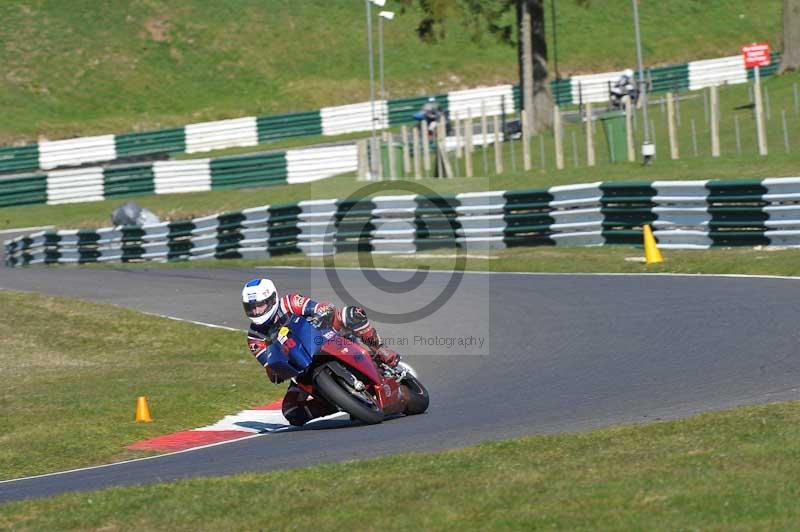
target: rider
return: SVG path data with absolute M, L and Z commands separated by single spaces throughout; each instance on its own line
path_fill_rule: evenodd
M 371 348 L 377 361 L 394 368 L 399 361 L 399 354 L 384 346 L 377 332 L 369 321 L 363 308 L 356 306 L 346 306 L 338 309 L 331 303 L 314 301 L 297 293 L 291 293 L 280 297 L 273 282 L 268 279 L 253 279 L 245 284 L 242 290 L 242 301 L 246 315 L 251 321 L 247 339 L 249 349 L 261 365 L 265 367 L 268 376 L 272 382 L 277 384 L 282 381 L 267 365 L 267 349 L 277 330 L 287 322 L 293 315 L 315 317 L 322 323 L 329 323 L 336 332 L 350 332 Z M 283 414 L 292 425 L 299 426 L 315 418 L 336 412 L 326 401 L 310 396 L 292 381 L 283 400 L 282 408 Z
M 620 108 L 624 107 L 623 96 L 629 96 L 632 104 L 635 104 L 638 98 L 638 90 L 635 83 L 633 70 L 629 68 L 623 71 L 623 72 L 611 88 L 611 97 L 614 107 Z

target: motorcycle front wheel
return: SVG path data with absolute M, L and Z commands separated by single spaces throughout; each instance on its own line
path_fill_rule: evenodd
M 358 391 L 353 388 L 331 370 L 323 366 L 316 374 L 314 378 L 314 384 L 324 398 L 354 418 L 368 424 L 374 424 L 381 423 L 384 419 L 384 413 L 371 396 L 365 391 Z
M 415 376 L 408 374 L 401 382 L 407 389 L 409 393 L 409 398 L 403 413 L 407 415 L 413 415 L 420 414 L 426 411 L 429 405 L 429 394 L 427 390 Z

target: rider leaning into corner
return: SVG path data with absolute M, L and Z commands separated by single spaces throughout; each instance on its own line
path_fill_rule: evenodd
M 339 309 L 329 302 L 317 302 L 297 293 L 286 294 L 280 297 L 274 283 L 268 279 L 255 279 L 246 283 L 242 290 L 242 299 L 244 310 L 251 323 L 247 337 L 248 347 L 259 363 L 265 367 L 267 375 L 273 383 L 279 384 L 282 380 L 273 374 L 267 364 L 267 348 L 280 327 L 287 323 L 292 316 L 314 317 L 321 323 L 329 325 L 338 333 L 352 333 L 371 349 L 375 358 L 380 362 L 392 367 L 396 366 L 400 359 L 398 353 L 384 346 L 377 332 L 369 321 L 364 310 L 357 306 L 345 306 Z M 310 396 L 293 382 L 291 382 L 282 403 L 282 413 L 292 425 L 299 426 L 315 418 L 337 412 L 327 401 Z

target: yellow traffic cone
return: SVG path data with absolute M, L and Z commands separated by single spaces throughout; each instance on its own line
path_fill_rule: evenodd
M 146 396 L 140 396 L 137 398 L 136 415 L 135 422 L 152 422 L 153 420 L 151 416 Z
M 664 260 L 657 246 L 656 241 L 651 228 L 650 225 L 643 225 L 644 238 L 645 260 L 647 265 L 664 262 Z

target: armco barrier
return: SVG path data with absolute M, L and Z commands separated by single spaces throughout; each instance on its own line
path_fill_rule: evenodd
M 24 172 L 136 157 L 152 157 L 178 153 L 194 153 L 240 146 L 249 146 L 295 137 L 315 135 L 332 135 L 369 131 L 372 127 L 370 102 L 362 102 L 298 113 L 241 118 L 199 123 L 171 129 L 43 142 L 26 146 L 0 148 L 0 173 Z M 703 88 L 715 84 L 742 83 L 752 78 L 753 70 L 744 68 L 742 55 L 647 69 L 646 78 L 653 92 L 661 92 Z M 455 91 L 435 96 L 441 108 L 464 118 L 469 112 L 478 117 L 483 102 L 489 115 L 518 112 L 520 108 L 519 86 L 503 85 L 498 86 Z M 609 84 L 615 82 L 621 72 L 608 72 L 597 74 L 576 76 L 551 82 L 554 99 L 560 105 L 607 101 Z M 412 115 L 427 101 L 425 96 L 375 101 L 375 108 L 378 119 L 376 127 L 383 128 L 413 122 Z M 762 69 L 762 76 L 773 75 L 780 61 L 780 53 L 773 52 L 771 66 Z
M 191 260 L 214 258 L 263 258 L 282 254 L 303 252 L 308 255 L 324 255 L 346 251 L 361 251 L 382 254 L 406 254 L 436 248 L 495 249 L 520 246 L 587 246 L 642 243 L 642 225 L 651 223 L 661 248 L 707 248 L 715 246 L 800 246 L 800 178 L 775 178 L 760 180 L 665 181 L 645 182 L 600 182 L 551 187 L 547 189 L 476 192 L 444 197 L 412 195 L 379 196 L 355 201 L 325 200 L 302 201 L 291 205 L 266 206 L 188 220 L 145 226 L 123 226 L 92 230 L 39 232 L 5 241 L 7 266 L 34 264 Z
M 169 161 L 60 170 L 52 170 L 42 174 L 0 177 L 0 207 L 42 203 L 55 204 L 96 201 L 124 196 L 194 192 L 225 188 L 236 188 L 308 182 L 358 170 L 357 147 L 353 142 L 337 145 L 323 146 L 277 152 L 227 157 Z

